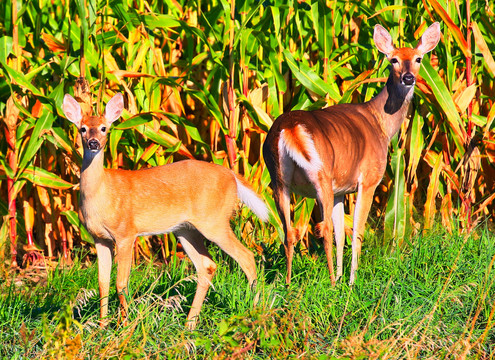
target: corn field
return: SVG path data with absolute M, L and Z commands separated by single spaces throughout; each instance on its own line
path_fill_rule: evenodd
M 124 93 L 126 110 L 111 132 L 106 152 L 108 168 L 139 169 L 193 157 L 223 165 L 243 174 L 264 198 L 273 213 L 277 214 L 269 186 L 270 179 L 261 155 L 261 146 L 274 119 L 287 110 L 319 108 L 339 103 L 368 101 L 380 91 L 386 81 L 388 61 L 373 47 L 373 26 L 379 23 L 389 30 L 398 46 L 415 45 L 425 28 L 435 21 L 441 22 L 442 38 L 436 49 L 424 59 L 410 116 L 392 143 L 386 175 L 377 191 L 370 219 L 376 221 L 384 243 L 402 246 L 413 233 L 440 224 L 447 229 L 460 228 L 467 233 L 484 220 L 491 224 L 495 209 L 495 132 L 492 124 L 495 117 L 495 39 L 494 2 L 486 0 L 360 1 L 312 0 L 267 1 L 111 0 L 43 0 L 21 1 L 9 0 L 0 2 L 0 196 L 0 256 L 3 266 L 25 266 L 43 261 L 70 263 L 74 251 L 82 248 L 91 251 L 93 240 L 78 221 L 78 187 L 82 150 L 76 129 L 64 118 L 61 108 L 63 96 L 87 85 L 92 96 L 87 99 L 97 113 L 116 92 Z M 166 258 L 178 252 L 172 235 L 161 237 L 140 237 L 136 242 L 136 257 L 150 258 L 157 249 Z M 315 201 L 296 197 L 294 206 L 295 222 L 306 247 L 313 232 L 311 214 Z M 269 225 L 262 228 L 262 239 L 246 240 L 251 248 L 262 252 L 259 242 L 279 242 L 282 231 L 277 215 Z M 248 235 L 257 224 L 243 208 L 242 232 Z M 346 199 L 347 214 L 352 214 L 354 194 Z M 346 225 L 352 225 L 352 215 L 346 215 Z

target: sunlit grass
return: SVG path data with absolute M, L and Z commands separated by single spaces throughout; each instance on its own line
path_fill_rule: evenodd
M 1 357 L 11 358 L 68 356 L 70 351 L 83 358 L 166 358 L 214 357 L 271 358 L 286 358 L 290 356 L 352 358 L 446 358 L 493 356 L 495 335 L 492 326 L 495 293 L 493 283 L 492 261 L 495 255 L 494 237 L 490 232 L 482 230 L 468 237 L 439 230 L 422 234 L 410 240 L 410 245 L 401 250 L 389 251 L 364 244 L 358 279 L 352 288 L 347 284 L 351 248 L 346 248 L 344 278 L 333 288 L 328 275 L 324 253 L 318 249 L 311 249 L 309 256 L 295 253 L 292 285 L 285 286 L 285 260 L 281 248 L 276 243 L 268 247 L 262 256 L 257 256 L 259 279 L 255 290 L 251 291 L 242 271 L 235 262 L 212 245 L 210 251 L 219 266 L 210 291 L 204 304 L 198 329 L 192 333 L 183 327 L 195 289 L 195 274 L 193 265 L 186 259 L 168 267 L 144 262 L 132 270 L 130 282 L 131 304 L 128 324 L 124 326 L 119 323 L 115 289 L 111 294 L 110 310 L 113 317 L 109 327 L 101 330 L 97 325 L 98 318 L 97 273 L 96 264 L 84 269 L 78 264 L 68 270 L 57 269 L 51 272 L 41 287 L 24 279 L 3 279 L 0 300 L 0 327 Z

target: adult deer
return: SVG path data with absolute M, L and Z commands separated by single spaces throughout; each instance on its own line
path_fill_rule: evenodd
M 423 55 L 434 49 L 440 38 L 440 23 L 434 23 L 424 33 L 415 48 L 395 48 L 390 34 L 380 25 L 375 26 L 373 38 L 377 49 L 385 54 L 391 65 L 390 75 L 383 90 L 369 102 L 357 104 L 340 104 L 316 111 L 292 111 L 279 116 L 273 124 L 263 145 L 264 158 L 271 177 L 273 194 L 285 234 L 285 249 L 287 260 L 287 283 L 290 283 L 296 231 L 291 227 L 290 202 L 291 191 L 307 197 L 316 198 L 323 218 L 316 228 L 316 232 L 322 236 L 332 283 L 335 284 L 332 251 L 332 233 L 334 227 L 337 251 L 337 280 L 343 273 L 344 219 L 344 195 L 357 191 L 353 225 L 352 256 L 350 283 L 354 283 L 365 225 L 372 202 L 375 189 L 382 179 L 387 163 L 387 151 L 390 140 L 398 131 L 408 112 Z
M 104 169 L 104 150 L 110 125 L 121 116 L 124 105 L 122 94 L 116 94 L 107 104 L 104 116 L 93 116 L 83 115 L 79 103 L 67 93 L 63 102 L 63 111 L 68 119 L 77 126 L 81 135 L 84 153 L 80 179 L 80 194 L 79 217 L 94 238 L 97 251 L 101 324 L 105 326 L 108 309 L 108 297 L 114 245 L 116 250 L 117 274 L 116 285 L 124 320 L 127 314 L 128 305 L 126 299 L 128 281 L 131 267 L 133 244 L 137 236 L 174 232 L 197 270 L 198 276 L 196 293 L 187 320 L 188 328 L 195 328 L 201 308 L 217 267 L 206 249 L 203 236 L 213 242 L 238 262 L 252 286 L 256 279 L 256 268 L 253 254 L 236 238 L 231 229 L 230 222 L 238 197 L 251 208 L 261 220 L 268 219 L 268 211 L 264 202 L 243 179 L 221 166 L 199 161 L 189 160 L 152 168 L 134 171 L 111 169 Z

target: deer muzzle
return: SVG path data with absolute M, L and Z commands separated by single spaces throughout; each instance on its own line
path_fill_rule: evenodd
M 415 84 L 415 76 L 411 73 L 409 72 L 402 75 L 402 83 L 407 86 L 411 86 Z
M 87 141 L 88 149 L 92 151 L 99 151 L 101 146 L 99 141 L 95 139 L 91 139 Z

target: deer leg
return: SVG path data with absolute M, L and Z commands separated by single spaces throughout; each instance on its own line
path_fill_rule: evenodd
M 98 257 L 98 285 L 100 292 L 100 326 L 103 327 L 107 326 L 107 321 L 105 319 L 108 313 L 108 295 L 110 287 L 110 274 L 112 271 L 112 245 L 110 242 L 100 239 L 95 239 L 96 253 Z
M 333 260 L 333 234 L 332 213 L 334 201 L 333 191 L 331 186 L 326 186 L 323 179 L 320 178 L 320 182 L 321 186 L 317 189 L 317 199 L 323 219 L 322 222 L 318 223 L 316 227 L 316 231 L 318 236 L 323 238 L 323 244 L 327 259 L 327 263 L 330 275 L 332 286 L 335 286 L 335 278 Z
M 337 271 L 336 280 L 339 280 L 342 275 L 343 271 L 343 251 L 345 240 L 344 210 L 344 196 L 336 196 L 334 200 L 334 205 L 332 215 L 332 220 L 334 229 L 336 245 L 337 255 Z
M 117 293 L 121 307 L 121 315 L 124 326 L 126 323 L 128 312 L 128 305 L 127 301 L 128 291 L 128 284 L 129 278 L 132 262 L 132 254 L 133 246 L 135 238 L 134 237 L 130 238 L 121 239 L 116 242 L 116 247 L 117 277 L 116 283 Z
M 286 253 L 287 268 L 286 283 L 291 284 L 292 263 L 294 254 L 294 246 L 297 240 L 297 231 L 292 227 L 291 222 L 290 199 L 290 184 L 291 184 L 295 168 L 294 161 L 287 157 L 283 157 L 281 160 L 281 172 L 282 178 L 277 180 L 273 189 L 274 199 L 277 207 L 278 213 L 282 223 L 285 236 L 284 241 L 285 255 Z
M 361 252 L 362 241 L 366 222 L 372 203 L 375 187 L 365 187 L 360 183 L 359 183 L 354 215 L 353 227 L 352 252 L 352 258 L 350 279 L 349 283 L 352 285 L 354 283 L 358 266 L 359 259 Z
M 286 257 L 287 267 L 286 283 L 290 285 L 291 281 L 292 264 L 294 253 L 294 246 L 297 239 L 297 235 L 295 230 L 291 224 L 290 197 L 290 193 L 285 187 L 282 191 L 274 192 L 274 196 L 277 207 L 278 213 L 282 223 L 284 232 L 284 245 Z
M 251 287 L 254 286 L 257 279 L 256 265 L 253 253 L 244 246 L 236 237 L 232 231 L 228 222 L 223 226 L 219 226 L 215 229 L 211 229 L 207 232 L 203 232 L 203 235 L 216 244 L 226 253 L 237 262 L 245 274 Z
M 202 306 L 208 290 L 216 270 L 217 266 L 213 261 L 207 250 L 202 236 L 198 231 L 191 229 L 182 229 L 175 232 L 175 234 L 181 243 L 186 253 L 193 263 L 196 269 L 198 277 L 197 280 L 197 289 L 188 315 L 186 324 L 187 328 L 191 330 L 195 329 Z

